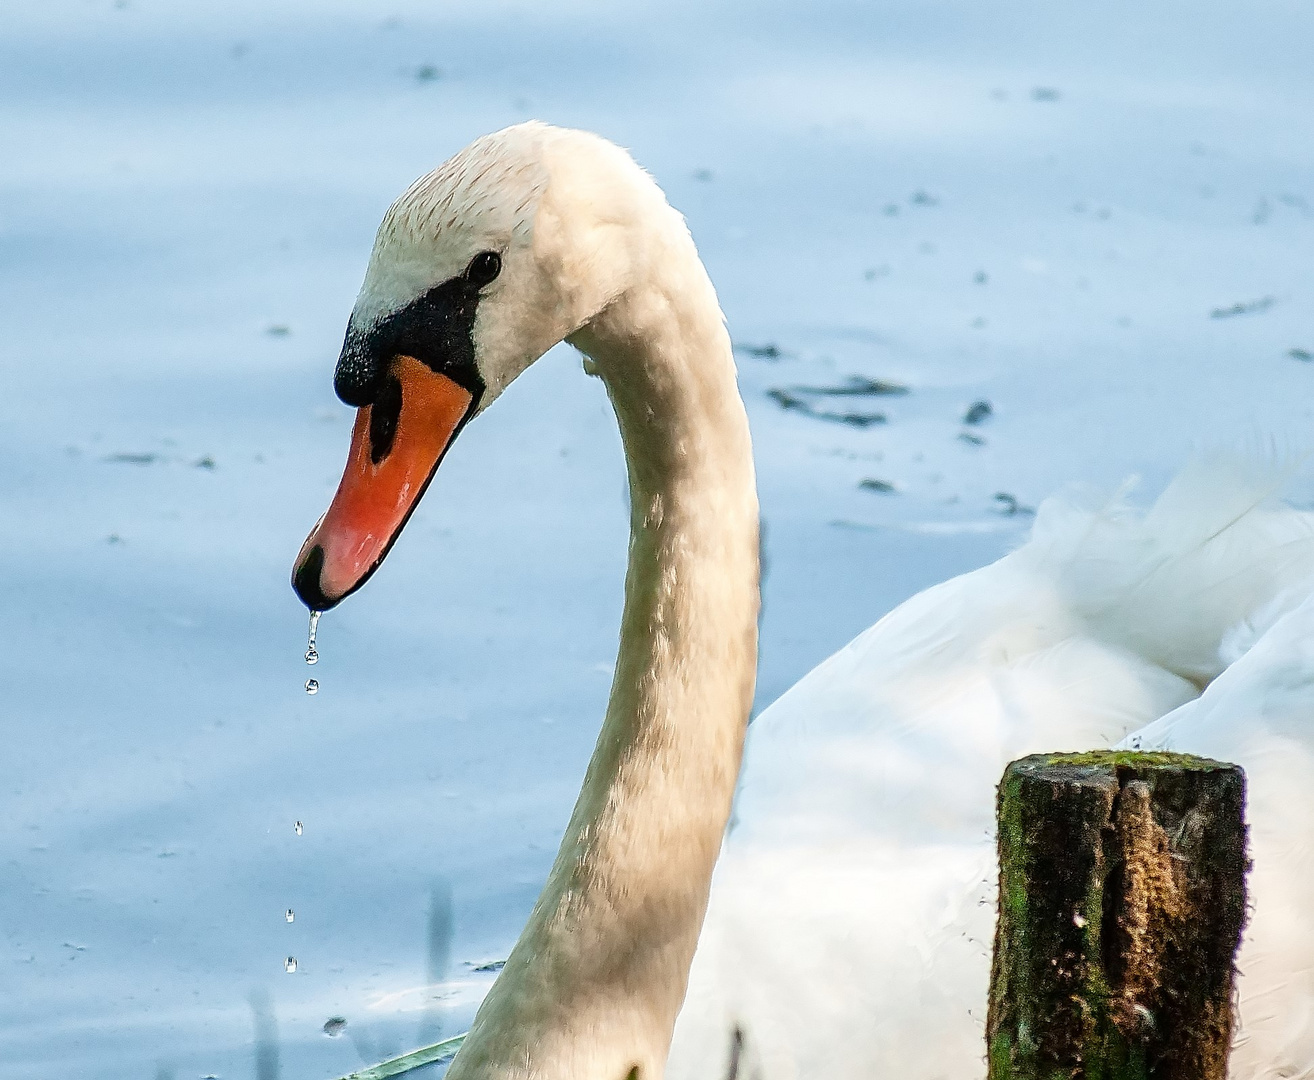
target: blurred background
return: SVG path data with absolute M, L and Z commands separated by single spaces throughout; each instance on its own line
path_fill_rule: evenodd
M 460 438 L 402 540 L 370 587 L 322 621 L 317 668 L 302 664 L 307 620 L 287 581 L 293 555 L 333 492 L 352 416 L 332 395 L 331 372 L 379 218 L 403 187 L 481 133 L 529 118 L 595 130 L 632 150 L 686 216 L 726 309 L 755 436 L 768 554 L 759 708 L 893 605 L 927 585 L 990 561 L 1024 538 L 1040 499 L 1075 481 L 1108 491 L 1136 475 L 1148 497 L 1200 446 L 1309 447 L 1314 396 L 1314 149 L 1313 8 L 1296 0 L 1067 3 L 991 0 L 705 3 L 52 0 L 0 8 L 0 1059 L 7 1078 L 332 1077 L 465 1028 L 526 916 L 555 851 L 599 724 L 614 656 L 626 536 L 624 462 L 604 391 L 566 347 L 555 349 Z M 898 384 L 896 394 L 821 394 L 865 380 Z

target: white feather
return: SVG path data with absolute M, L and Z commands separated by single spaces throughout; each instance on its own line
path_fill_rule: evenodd
M 740 1060 L 765 1080 L 886 1076 L 918 1080 L 983 1076 L 985 1006 L 995 902 L 994 788 L 1006 762 L 1028 753 L 1108 746 L 1166 714 L 1170 717 L 1145 731 L 1166 745 L 1241 763 L 1250 773 L 1254 916 L 1241 962 L 1241 1029 L 1231 1075 L 1237 1080 L 1310 1075 L 1314 1063 L 1314 879 L 1314 800 L 1308 792 L 1314 753 L 1314 599 L 1314 516 L 1271 504 L 1289 469 L 1248 459 L 1214 456 L 1184 470 L 1148 511 L 1086 494 L 1046 502 L 1029 543 L 993 565 L 935 587 L 908 601 L 800 681 L 752 725 L 736 811 L 737 826 L 727 839 L 667 1070 L 667 1080 L 724 1079 L 733 1031 L 739 1030 Z M 1244 636 L 1249 650 L 1197 699 L 1198 690 L 1238 654 Z

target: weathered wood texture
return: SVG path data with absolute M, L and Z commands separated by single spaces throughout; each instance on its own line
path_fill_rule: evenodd
M 1224 1080 L 1231 1035 L 1234 958 L 1245 915 L 1246 835 L 1244 821 L 1244 775 L 1239 767 L 1185 755 L 1106 752 L 1074 755 L 1037 755 L 1012 763 L 1006 771 L 998 792 L 999 902 L 987 1027 L 989 1080 Z

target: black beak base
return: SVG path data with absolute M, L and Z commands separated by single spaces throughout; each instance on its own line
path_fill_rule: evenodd
M 324 549 L 317 544 L 299 561 L 293 572 L 292 586 L 299 599 L 313 612 L 321 612 L 333 608 L 343 598 L 330 599 L 321 590 L 321 576 L 324 560 Z

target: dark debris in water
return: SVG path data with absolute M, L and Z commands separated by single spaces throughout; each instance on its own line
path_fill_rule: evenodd
M 1309 362 L 1314 361 L 1314 352 L 1300 348 L 1291 348 L 1288 353 L 1290 358 L 1304 362 Z
M 986 444 L 985 438 L 973 432 L 960 432 L 957 437 L 959 440 L 974 446 L 982 446 Z
M 987 400 L 978 400 L 971 405 L 963 416 L 963 423 L 969 425 L 979 425 L 992 416 L 994 412 L 992 405 Z
M 1035 514 L 1035 509 L 1021 503 L 1016 496 L 1006 492 L 998 492 L 993 496 L 996 511 L 1005 516 L 1030 516 Z
M 833 396 L 902 396 L 910 393 L 910 388 L 903 384 L 854 375 L 848 377 L 844 383 L 832 386 L 796 386 L 788 388 L 789 393 L 804 395 Z
M 786 355 L 780 347 L 774 343 L 769 342 L 762 344 L 734 343 L 733 347 L 734 351 L 742 353 L 752 358 L 770 361 L 775 361 Z
M 159 458 L 158 454 L 150 452 L 117 452 L 106 456 L 103 460 L 107 462 L 137 465 L 147 465 L 155 463 Z
M 887 481 L 872 477 L 868 477 L 861 480 L 858 485 L 861 489 L 875 492 L 883 494 L 890 494 L 897 493 L 897 489 L 895 485 Z
M 322 1029 L 325 1035 L 332 1037 L 338 1037 L 347 1026 L 347 1022 L 346 1018 L 339 1016 L 331 1016 L 323 1025 Z
M 1239 302 L 1227 307 L 1214 308 L 1210 314 L 1210 318 L 1219 319 L 1264 312 L 1276 304 L 1276 297 L 1266 296 L 1256 300 L 1245 302 Z
M 494 973 L 502 970 L 506 964 L 506 960 L 497 960 L 483 963 L 473 966 L 472 971 L 479 973 Z
M 1037 86 L 1032 89 L 1031 94 L 1032 101 L 1043 102 L 1054 102 L 1060 100 L 1061 96 L 1061 92 L 1055 87 Z
M 843 423 L 857 427 L 866 427 L 887 422 L 886 414 L 876 412 L 830 409 L 819 406 L 817 399 L 907 395 L 911 390 L 905 385 L 889 381 L 854 375 L 839 384 L 826 386 L 810 386 L 802 385 L 770 389 L 767 394 L 784 409 L 800 412 L 814 418 Z
M 1314 208 L 1312 208 L 1307 200 L 1300 196 L 1285 193 L 1278 196 L 1278 201 L 1282 204 L 1297 210 L 1305 217 L 1309 218 L 1314 217 Z
M 843 423 L 860 428 L 886 423 L 887 419 L 884 413 L 845 411 L 833 411 L 816 407 L 813 402 L 793 391 L 777 388 L 768 391 L 768 395 L 784 409 L 799 412 L 817 419 Z
M 216 463 L 213 457 L 209 455 L 206 455 L 194 462 L 194 467 L 212 471 L 216 468 Z
M 810 409 L 809 403 L 789 391 L 779 388 L 774 388 L 767 391 L 769 397 L 776 401 L 782 408 L 806 411 Z

